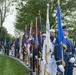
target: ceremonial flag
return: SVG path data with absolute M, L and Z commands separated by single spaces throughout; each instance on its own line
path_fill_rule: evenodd
M 20 59 L 22 60 L 23 59 L 22 52 L 22 44 L 23 32 L 21 32 L 20 37 L 20 48 L 19 53 L 20 51 Z
M 22 38 L 22 44 L 24 48 L 24 50 L 26 50 L 27 38 L 26 32 L 25 32 Z
M 50 69 L 47 63 L 50 63 L 48 61 L 50 57 L 50 56 L 46 53 L 50 51 L 50 29 L 49 16 L 49 4 L 47 4 L 47 11 L 46 24 L 46 40 L 44 41 L 43 48 L 43 57 L 42 55 L 43 60 L 43 64 L 44 68 L 43 67 L 42 75 L 46 74 L 44 75 L 50 75 Z
M 38 22 L 36 17 L 36 24 L 35 35 L 35 43 L 37 47 L 38 44 Z
M 16 44 L 19 45 L 20 44 L 20 40 L 19 36 L 16 40 Z
M 58 36 L 59 42 L 60 52 L 60 56 L 62 59 L 62 63 L 64 59 L 63 58 L 63 48 L 64 46 L 65 50 L 67 49 L 66 44 L 66 42 L 64 38 L 64 34 L 62 28 L 62 24 L 61 17 L 60 4 L 58 0 L 58 2 L 57 15 L 58 25 L 57 23 L 58 29 Z M 61 73 L 60 75 L 62 75 Z
M 31 20 L 30 31 L 30 37 L 28 38 L 32 38 L 32 22 Z
M 7 44 L 6 37 L 4 40 L 4 46 L 8 45 Z
M 39 32 L 39 38 L 38 36 L 39 40 L 38 39 L 39 42 L 39 53 L 42 52 L 42 27 L 41 20 L 41 16 L 39 12 L 38 22 Z

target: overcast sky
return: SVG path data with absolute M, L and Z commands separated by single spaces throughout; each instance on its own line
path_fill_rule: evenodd
M 3 26 L 7 29 L 8 33 L 12 34 L 13 36 L 14 34 L 14 27 L 13 23 L 15 20 L 15 15 L 11 15 L 6 18 L 4 23 Z
M 13 24 L 15 20 L 16 16 L 15 18 L 16 12 L 15 7 L 13 7 L 9 8 L 13 10 L 10 10 L 10 11 L 12 15 L 8 15 L 5 19 L 4 24 L 3 22 L 3 26 L 7 29 L 8 33 L 12 34 L 13 35 L 14 35 L 14 31 L 15 27 L 14 29 L 14 24 Z

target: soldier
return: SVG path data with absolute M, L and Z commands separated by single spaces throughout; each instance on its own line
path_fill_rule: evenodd
M 50 71 L 50 75 L 56 75 L 57 69 L 56 61 L 54 55 L 54 47 L 56 40 L 55 35 L 55 31 L 56 30 L 52 29 L 50 31 L 50 42 L 49 40 L 50 46 L 50 50 L 51 51 L 47 52 L 47 55 L 48 67 Z M 46 45 L 46 41 L 45 39 L 43 46 L 43 59 L 44 65 L 46 63 L 45 58 L 44 54 L 45 56 L 45 50 L 44 50 L 46 46 L 44 45 Z M 44 73 L 41 74 L 44 75 Z
M 64 52 L 64 56 L 65 60 L 64 58 L 66 64 L 65 69 L 65 75 L 73 75 L 73 67 L 75 59 L 74 57 L 75 53 L 74 45 L 72 41 L 68 36 L 68 27 L 66 26 L 61 27 L 63 28 L 64 36 L 65 40 L 66 39 L 67 50 L 68 51 Z
M 49 62 L 50 74 L 51 75 L 56 75 L 57 69 L 56 60 L 55 62 L 54 53 L 54 47 L 56 40 L 55 34 L 55 30 L 53 29 L 51 29 L 50 32 L 50 54 L 51 52 L 50 57 L 51 60 Z

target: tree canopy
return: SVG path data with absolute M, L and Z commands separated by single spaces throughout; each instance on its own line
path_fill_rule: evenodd
M 5 27 L 2 27 L 2 37 L 0 38 L 0 42 L 4 42 L 5 37 L 7 40 L 8 41 L 9 41 L 13 38 L 12 37 L 7 31 Z
M 50 24 L 51 28 L 55 28 L 57 23 L 57 18 L 56 20 L 57 14 L 56 10 L 57 12 L 57 0 L 24 0 L 26 1 L 21 1 L 18 5 L 16 9 L 17 9 L 17 12 L 15 24 L 15 28 L 20 30 L 24 30 L 27 24 L 28 28 L 28 30 L 31 22 L 32 20 L 35 26 L 35 18 L 38 16 L 39 12 L 38 13 L 39 9 L 41 11 L 41 15 L 42 19 L 41 18 L 42 21 L 43 29 L 45 29 L 46 19 L 46 10 L 47 6 L 46 6 L 49 1 L 50 7 L 50 15 L 49 13 L 50 19 Z M 75 16 L 76 12 L 75 9 L 76 5 L 76 1 L 74 0 L 61 0 L 60 3 L 61 8 L 62 22 L 64 25 L 75 26 L 75 22 L 76 18 Z
M 9 15 L 11 15 L 10 10 L 11 10 L 11 6 L 15 6 L 13 4 L 17 2 L 17 0 L 0 0 L 0 40 L 1 38 L 2 33 L 3 35 L 2 31 L 2 27 L 6 17 Z

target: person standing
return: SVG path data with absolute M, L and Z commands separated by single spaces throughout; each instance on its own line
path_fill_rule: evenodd
M 57 72 L 57 64 L 56 64 L 56 61 L 54 56 L 54 46 L 56 41 L 56 37 L 55 37 L 55 30 L 53 29 L 50 30 L 50 41 L 48 43 L 50 43 L 50 51 L 49 52 L 46 52 L 46 39 L 44 40 L 44 43 L 43 43 L 43 56 L 42 56 L 43 62 L 45 64 L 47 63 L 48 68 L 50 70 L 50 75 L 56 75 Z M 46 60 L 45 60 L 45 56 L 47 56 L 47 60 L 48 62 L 46 62 Z M 44 75 L 44 72 L 41 74 Z M 46 54 L 47 54 L 47 55 Z
M 73 42 L 72 41 L 68 36 L 69 32 L 68 33 L 69 29 L 68 26 L 63 26 L 62 29 L 63 29 L 64 37 L 66 41 L 66 43 L 67 49 L 65 53 L 64 51 L 64 60 L 66 64 L 64 68 L 65 68 L 65 70 L 64 75 L 73 75 L 73 67 L 75 59 L 74 54 L 75 56 L 75 51 Z

